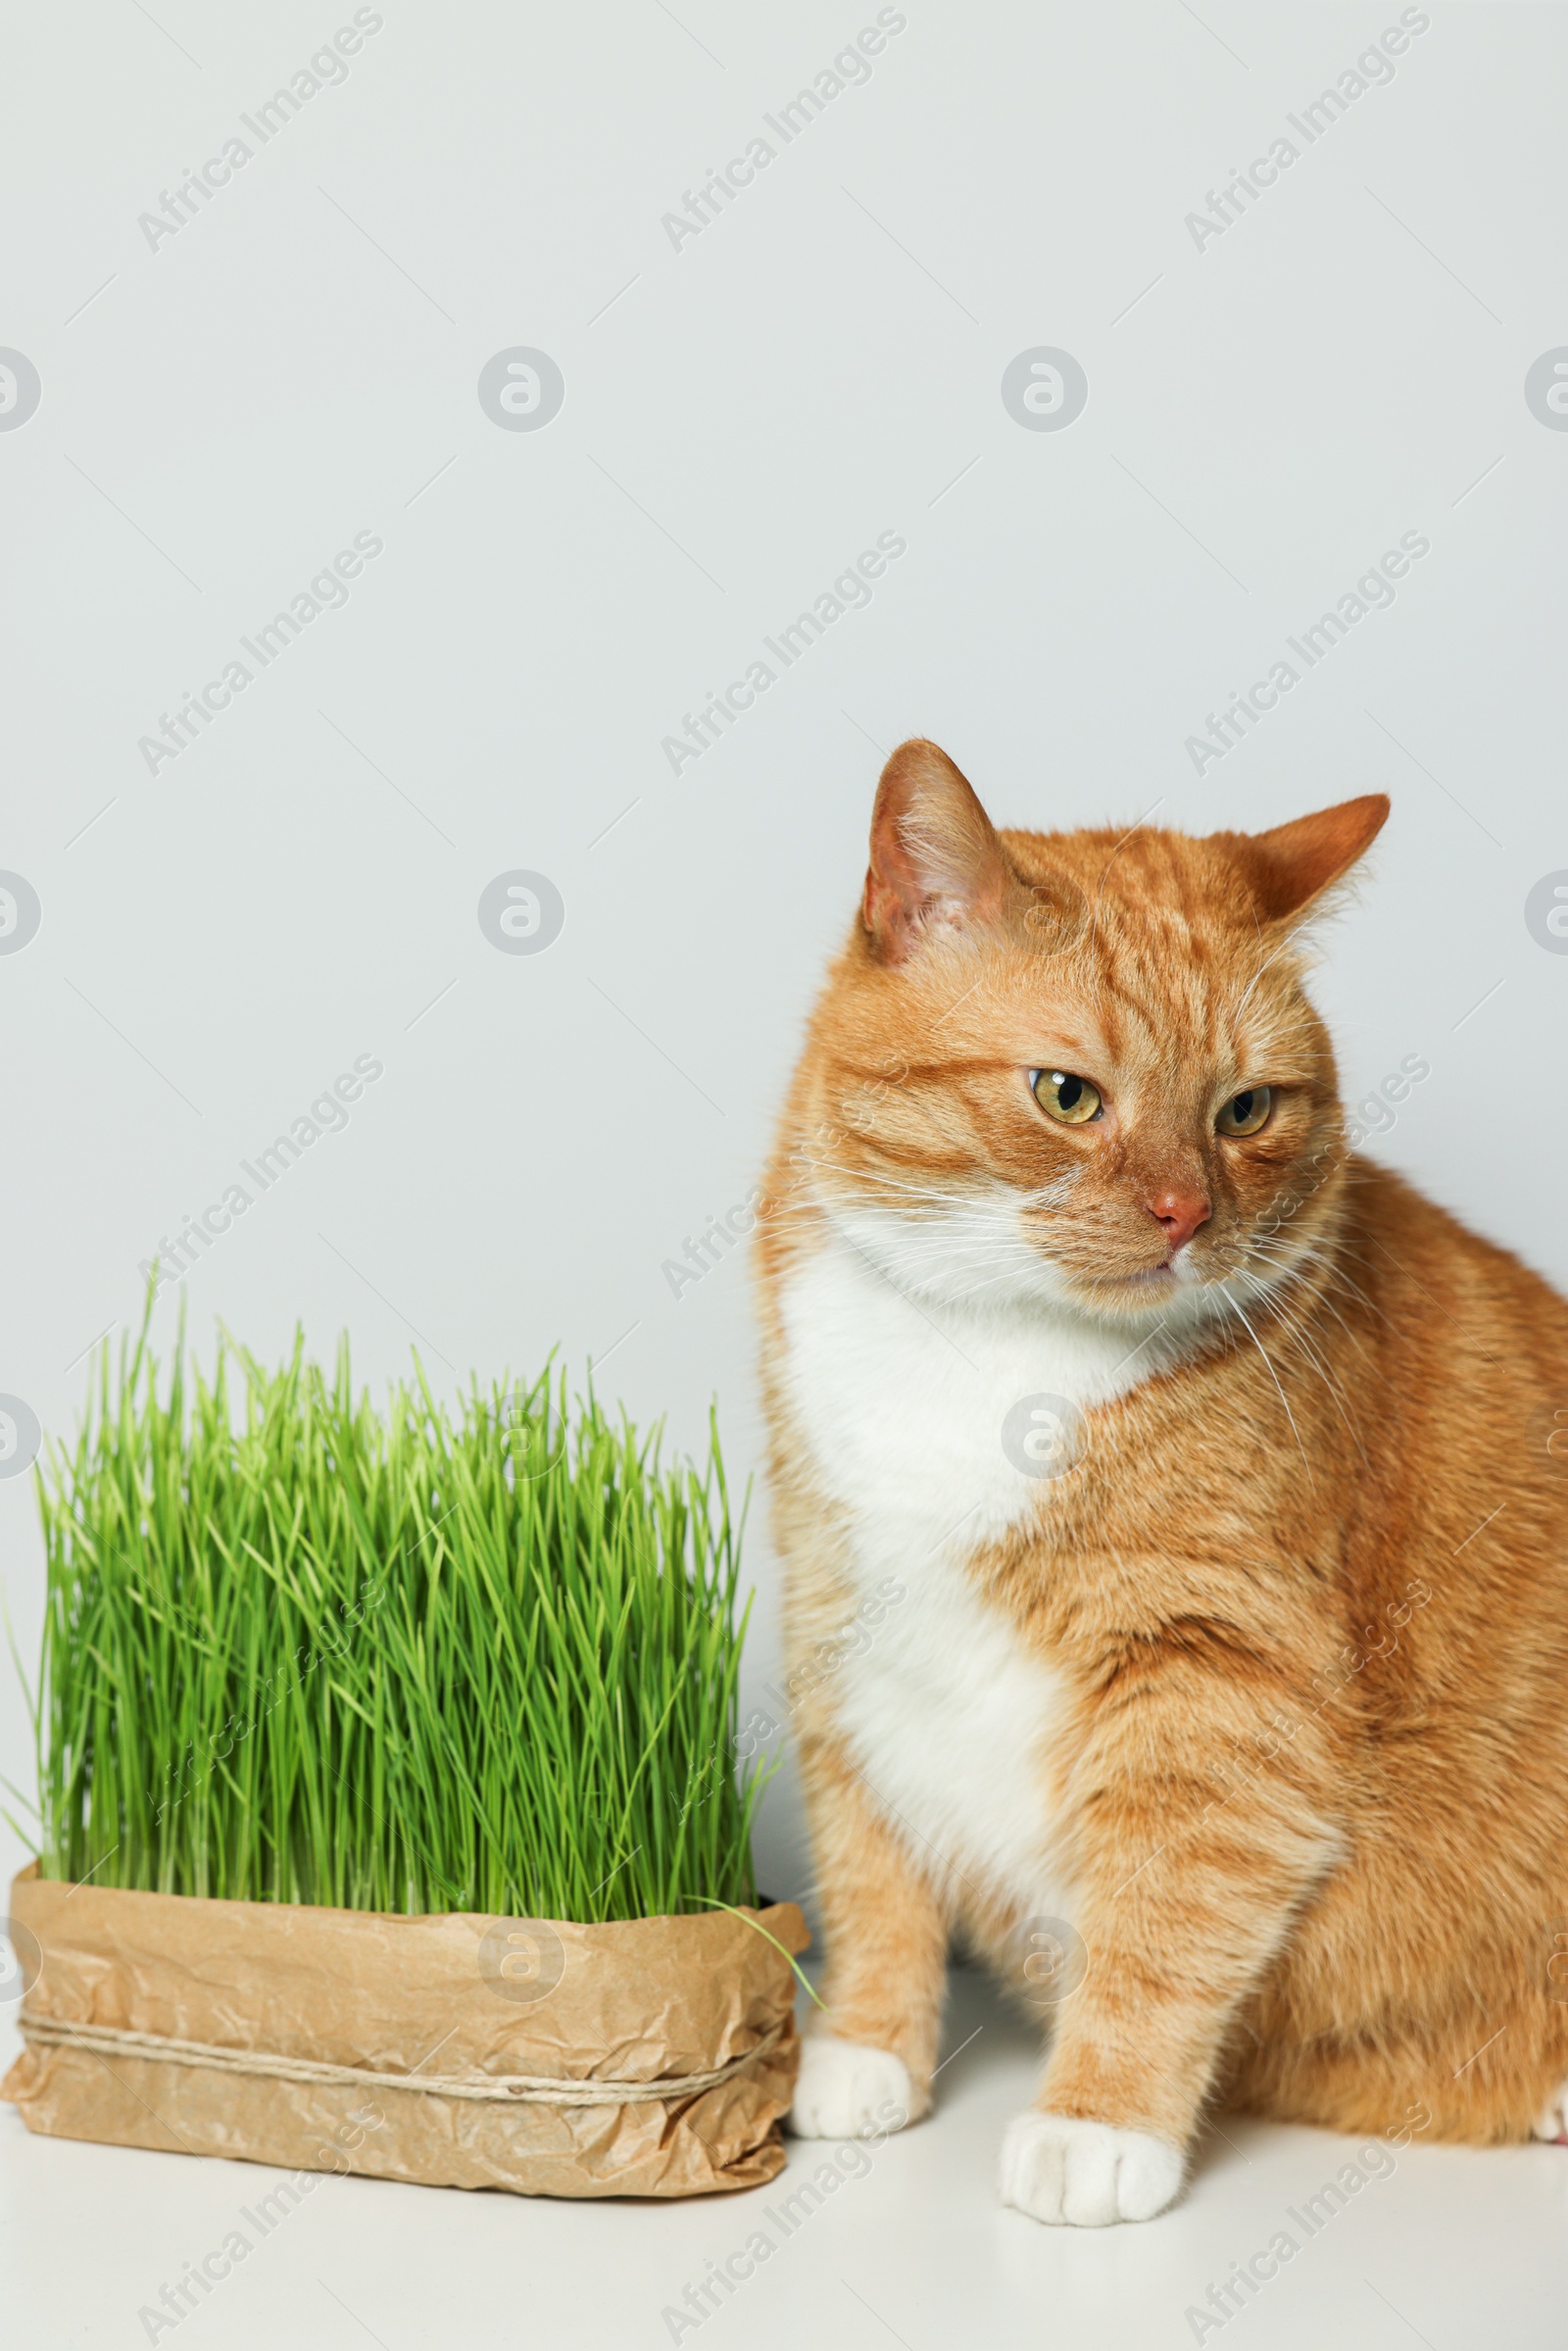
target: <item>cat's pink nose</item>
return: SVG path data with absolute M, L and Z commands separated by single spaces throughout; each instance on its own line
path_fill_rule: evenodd
M 1147 1203 L 1150 1211 L 1164 1230 L 1172 1258 L 1211 1213 L 1211 1205 L 1207 1197 L 1200 1192 L 1167 1188 L 1152 1198 Z

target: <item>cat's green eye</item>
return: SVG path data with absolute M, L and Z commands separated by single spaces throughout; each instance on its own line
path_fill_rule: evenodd
M 1087 1123 L 1100 1116 L 1102 1104 L 1099 1091 L 1090 1081 L 1075 1074 L 1040 1069 L 1031 1075 L 1031 1089 L 1042 1109 L 1055 1122 L 1072 1125 Z
M 1216 1128 L 1221 1135 L 1232 1138 L 1248 1137 L 1259 1131 L 1268 1119 L 1272 1106 L 1272 1090 L 1264 1085 L 1241 1092 L 1223 1106 L 1216 1119 Z

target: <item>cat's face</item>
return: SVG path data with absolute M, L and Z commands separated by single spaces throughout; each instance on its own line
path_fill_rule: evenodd
M 893 756 L 879 791 L 862 917 L 816 1014 L 796 1169 L 850 1241 L 912 1294 L 1002 1304 L 1024 1297 L 1147 1328 L 1230 1316 L 1287 1280 L 1332 1213 L 1345 1154 L 1332 1050 L 1302 988 L 1290 926 L 1370 843 L 1388 810 L 1382 798 L 1351 803 L 1266 835 L 1196 838 L 1165 832 L 996 835 L 959 772 L 933 746 L 911 743 Z

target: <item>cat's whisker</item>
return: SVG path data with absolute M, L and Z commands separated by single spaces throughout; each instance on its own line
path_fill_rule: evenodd
M 1302 1324 L 1298 1322 L 1282 1307 L 1275 1307 L 1276 1314 L 1292 1345 L 1306 1355 L 1309 1364 L 1323 1383 L 1365 1467 L 1370 1471 L 1371 1463 L 1346 1409 L 1341 1390 L 1328 1372 L 1321 1355 Z M 1240 1278 L 1250 1280 L 1244 1273 Z
M 1273 1364 L 1250 1320 L 1223 1282 L 1217 1286 L 1238 1319 L 1242 1322 L 1269 1372 L 1290 1425 L 1310 1485 L 1316 1485 L 1294 1414 Z
M 876 1169 L 848 1169 L 838 1161 L 826 1159 L 808 1159 L 802 1162 L 818 1171 L 837 1175 L 853 1186 L 872 1185 L 944 1206 L 964 1206 L 974 1203 L 975 1195 L 971 1192 L 955 1191 L 928 1185 L 919 1185 L 896 1178 Z

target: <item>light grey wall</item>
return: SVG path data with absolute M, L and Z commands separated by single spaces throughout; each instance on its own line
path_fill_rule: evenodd
M 350 1114 L 215 1245 L 184 1285 L 199 1345 L 220 1317 L 264 1353 L 351 1330 L 361 1371 L 378 1386 L 419 1333 L 440 1376 L 604 1357 L 601 1386 L 694 1444 L 715 1392 L 738 1473 L 760 1455 L 744 1269 L 732 1261 L 674 1298 L 661 1265 L 752 1184 L 820 966 L 854 907 L 881 749 L 922 730 L 951 749 L 1004 822 L 1258 825 L 1374 787 L 1396 800 L 1375 873 L 1320 982 L 1357 1098 L 1415 1053 L 1432 1069 L 1370 1147 L 1561 1280 L 1566 958 L 1530 935 L 1526 894 L 1568 863 L 1560 665 L 1568 416 L 1526 405 L 1526 371 L 1568 340 L 1562 96 L 1568 30 L 1555 8 L 1432 6 L 1385 76 L 1310 142 L 1290 122 L 1401 13 L 1397 7 L 906 5 L 868 71 L 787 143 L 766 122 L 877 19 L 874 6 L 624 0 L 589 11 L 386 1 L 346 68 L 265 143 L 243 122 L 353 16 L 298 0 L 244 14 L 193 0 L 93 1 L 13 22 L 3 177 L 10 262 L 0 338 L 38 370 L 37 412 L 0 436 L 7 692 L 0 864 L 37 892 L 39 931 L 0 964 L 5 1275 L 0 1388 L 66 1432 L 84 1402 L 89 1342 L 137 1312 L 137 1264 L 362 1053 L 385 1064 Z M 750 662 L 882 532 L 906 550 L 714 746 L 673 769 L 663 739 Z M 498 953 L 475 911 L 486 885 L 516 868 L 550 877 L 566 919 L 546 953 Z M 1062 429 L 1025 429 L 1002 400 L 1004 369 L 1041 346 L 1069 353 L 1088 376 L 1088 405 Z M 1431 550 L 1310 673 L 1284 649 L 1408 532 Z M 565 401 L 542 429 L 501 429 L 477 396 L 485 364 L 520 346 L 557 364 Z M 0 1481 L 5 1595 L 24 1655 L 36 1647 L 41 1564 L 29 1480 Z M 239 647 L 360 534 L 383 549 L 266 670 Z M 1243 743 L 1199 766 L 1187 739 L 1283 657 L 1304 673 Z M 239 653 L 253 680 L 176 759 L 139 743 Z M 776 151 L 717 220 L 683 236 L 662 219 L 759 134 Z M 173 234 L 140 220 L 236 134 L 252 155 Z M 1187 219 L 1282 135 L 1299 154 L 1229 227 Z M 763 1874 L 779 1891 L 800 1881 L 788 1792 L 769 1810 Z M 775 1652 L 775 1587 L 759 1512 L 757 1676 Z M 0 1769 L 26 1778 L 26 1725 L 4 1670 Z

